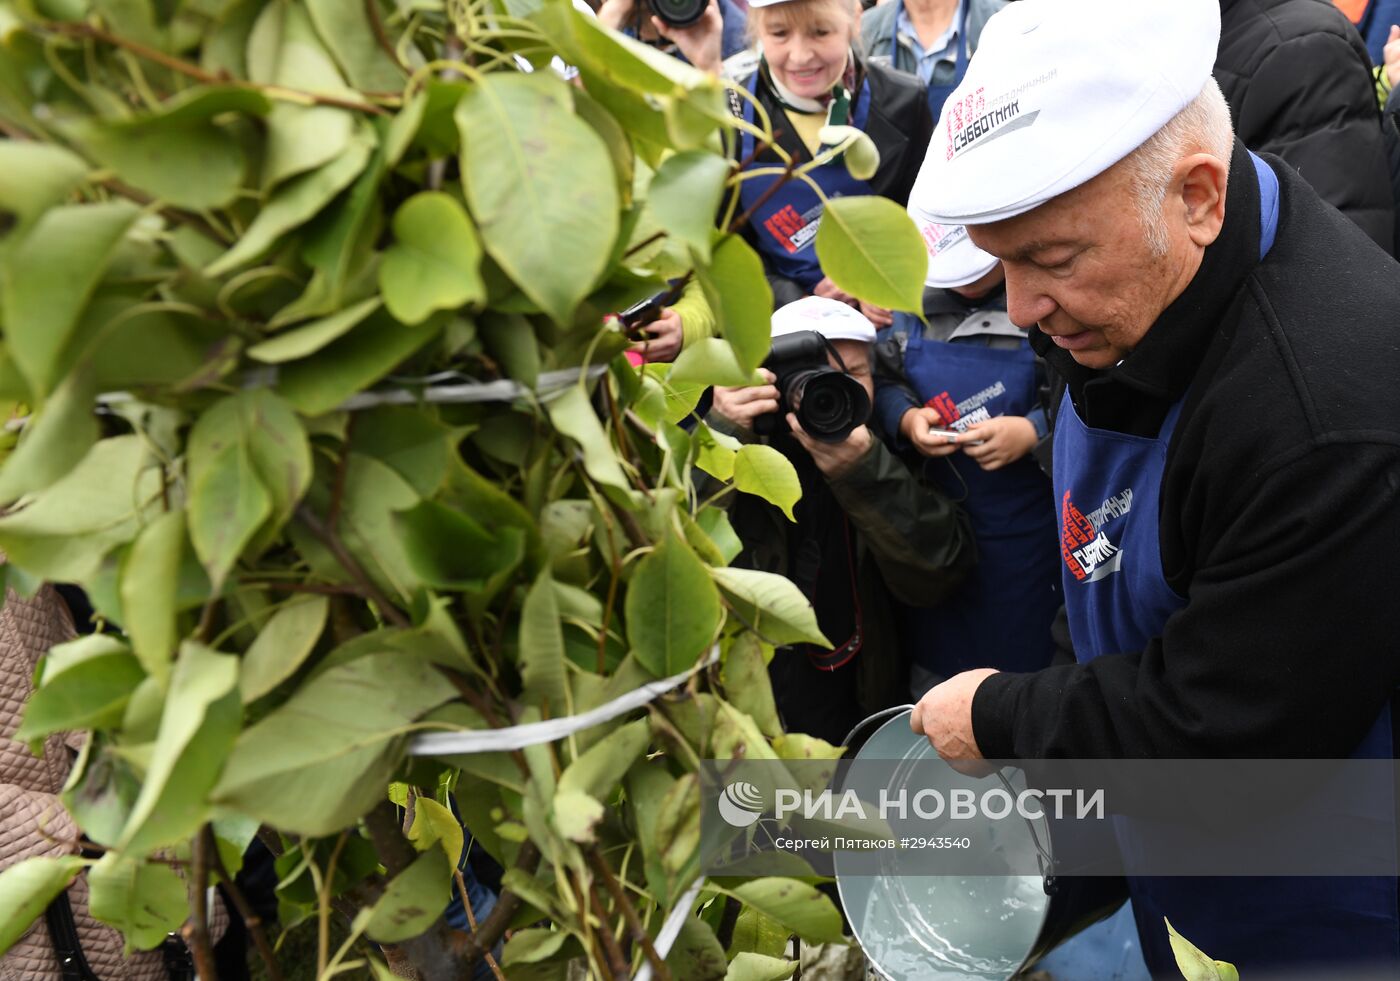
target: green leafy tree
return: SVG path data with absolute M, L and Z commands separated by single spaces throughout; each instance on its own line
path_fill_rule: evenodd
M 47 580 L 81 585 L 106 629 L 50 651 L 18 736 L 36 746 L 57 730 L 92 730 L 64 797 L 90 847 L 72 857 L 25 861 L 0 874 L 0 951 L 85 869 L 95 914 L 143 949 L 184 924 L 203 977 L 212 978 L 203 896 L 207 883 L 229 880 L 254 834 L 278 852 L 283 928 L 315 930 L 321 978 L 358 966 L 386 977 L 381 944 L 429 978 L 463 978 L 509 929 L 500 971 L 552 978 L 583 962 L 593 976 L 783 977 L 782 938 L 840 939 L 840 917 L 827 898 L 795 878 L 698 882 L 699 759 L 831 752 L 809 740 L 781 740 L 765 667 L 771 643 L 820 638 L 810 607 L 785 579 L 725 568 L 740 548 L 722 509 L 697 498 L 693 467 L 791 508 L 796 477 L 778 454 L 681 425 L 705 384 L 746 382 L 767 351 L 770 296 L 758 258 L 739 235 L 738 174 L 726 151 L 737 129 L 726 84 L 604 29 L 562 0 L 0 0 L 0 391 L 11 447 L 0 471 L 0 538 L 10 587 L 27 594 Z M 913 224 L 888 200 L 832 201 L 817 246 L 841 287 L 886 307 L 916 308 L 924 259 Z M 630 340 L 606 314 L 675 283 L 697 282 L 717 310 L 722 337 L 696 344 L 674 365 L 634 369 L 621 355 Z M 482 733 L 576 715 L 677 674 L 677 691 L 559 739 L 478 752 L 423 750 L 425 734 Z M 501 903 L 466 936 L 443 921 L 465 837 L 448 803 L 454 800 L 471 837 L 507 868 Z M 852 167 L 869 171 L 872 151 L 860 134 L 836 133 Z M 664 962 L 653 939 L 679 906 L 681 931 Z M 350 938 L 336 951 L 327 942 L 330 918 L 342 917 Z M 576 68 L 571 85 L 550 64 Z

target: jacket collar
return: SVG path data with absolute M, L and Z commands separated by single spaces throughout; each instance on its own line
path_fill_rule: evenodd
M 1225 219 L 1219 238 L 1204 250 L 1201 266 L 1184 291 L 1164 310 L 1132 353 L 1115 367 L 1098 370 L 1081 367 L 1068 352 L 1057 347 L 1036 326 L 1030 329 L 1031 346 L 1069 383 L 1071 396 L 1077 404 L 1095 390 L 1124 387 L 1130 391 L 1118 391 L 1117 399 L 1136 393 L 1171 403 L 1184 394 L 1224 316 L 1248 276 L 1258 264 L 1260 232 L 1260 196 L 1256 175 L 1246 149 L 1237 139 L 1232 156 L 1227 191 Z

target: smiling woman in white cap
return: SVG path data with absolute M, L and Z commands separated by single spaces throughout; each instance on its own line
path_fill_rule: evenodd
M 828 197 L 877 194 L 905 205 L 933 126 L 924 87 L 917 78 L 884 65 L 867 64 L 855 51 L 859 13 L 858 0 L 749 0 L 748 30 L 762 57 L 757 69 L 741 81 L 772 120 L 778 146 L 799 163 L 810 161 L 821 148 L 820 131 L 829 124 L 851 125 L 866 132 L 880 154 L 879 167 L 867 180 L 853 177 L 839 158 L 809 173 Z M 780 179 L 775 174 L 743 181 L 741 209 L 756 209 L 744 233 L 762 257 L 775 295 L 775 308 L 808 294 L 855 302 L 825 276 L 816 257 L 815 238 L 823 202 L 804 180 L 789 180 L 770 195 L 769 188 Z M 784 162 L 771 147 L 758 152 L 752 135 L 745 133 L 737 142 L 737 158 L 752 170 L 781 168 Z M 753 124 L 757 113 L 746 99 L 741 108 L 745 119 Z
M 934 220 L 968 225 L 971 240 L 1005 264 L 1009 314 L 1066 384 L 1054 428 L 1054 475 L 1068 635 L 1076 663 L 1024 674 L 973 669 L 937 686 L 916 706 L 911 722 L 946 759 L 1011 758 L 1394 757 L 1400 566 L 1400 355 L 1394 311 L 1400 310 L 1400 267 L 1278 158 L 1255 156 L 1234 140 L 1227 106 L 1210 74 L 1219 38 L 1218 0 L 1020 0 L 989 20 L 965 80 L 948 102 L 923 166 Z M 1131 873 L 1143 857 L 1164 868 L 1170 856 L 1153 824 L 1125 817 L 1116 825 L 1145 956 L 1155 976 L 1175 971 L 1163 917 L 1213 957 L 1237 964 L 1241 976 L 1400 977 L 1400 916 L 1396 878 L 1164 878 Z M 1363 815 L 1391 836 L 1395 815 Z M 1272 826 L 1261 817 L 1249 835 L 1267 838 Z
M 814 605 L 819 626 L 834 646 L 831 650 L 803 644 L 779 649 L 769 665 L 775 699 L 785 727 L 839 744 L 854 725 L 876 710 L 907 701 L 907 681 L 891 609 L 891 596 L 910 606 L 936 603 L 965 578 L 974 561 L 974 548 L 968 520 L 945 495 L 919 480 L 862 424 L 837 442 L 822 442 L 806 434 L 794 413 L 777 419 L 780 402 L 778 376 L 764 368 L 767 384 L 741 388 L 715 388 L 713 409 L 705 420 L 711 427 L 746 442 L 764 441 L 787 457 L 797 471 L 803 491 L 790 519 L 763 499 L 740 493 L 728 500 L 730 519 L 744 547 L 735 565 L 787 575 Z M 828 298 L 808 297 L 777 310 L 772 317 L 773 338 L 792 340 L 813 331 L 830 345 L 815 365 L 846 372 L 870 393 L 870 349 L 875 337 L 874 325 L 850 306 Z M 754 431 L 764 419 L 775 424 L 773 436 L 759 437 Z

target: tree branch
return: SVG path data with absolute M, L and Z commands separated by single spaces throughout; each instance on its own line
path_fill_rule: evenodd
M 229 875 L 216 846 L 210 853 L 212 870 L 218 875 L 223 889 L 228 896 L 251 935 L 256 949 L 266 968 L 269 981 L 283 981 L 283 975 L 274 950 L 268 939 L 261 919 L 252 908 L 245 896 L 234 880 L 233 876 Z
M 370 578 L 364 569 L 339 538 L 305 503 L 297 507 L 297 516 L 319 542 L 327 548 L 356 583 L 362 593 L 378 606 L 383 616 L 395 626 L 405 628 L 411 627 L 411 621 L 383 592 Z
M 203 825 L 194 839 L 192 845 L 192 869 L 189 885 L 191 917 L 182 929 L 182 934 L 190 950 L 201 981 L 219 981 L 208 926 L 208 891 L 209 855 L 213 848 L 212 835 L 207 825 Z
M 597 845 L 591 845 L 584 852 L 590 866 L 605 885 L 624 918 L 634 942 L 639 943 L 657 981 L 670 981 L 671 975 L 668 967 L 655 948 L 635 909 Z

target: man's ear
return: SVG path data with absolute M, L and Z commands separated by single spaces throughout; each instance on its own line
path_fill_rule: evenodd
M 1187 233 L 1196 246 L 1203 248 L 1213 243 L 1220 234 L 1224 219 L 1228 172 L 1228 165 L 1218 157 L 1207 153 L 1196 153 L 1183 158 L 1177 163 L 1174 174 L 1186 221 Z

